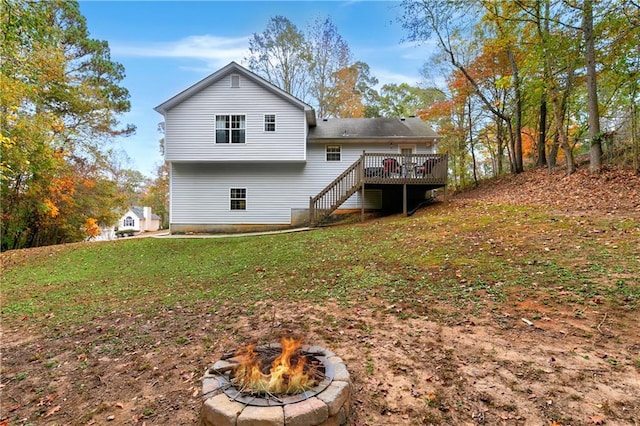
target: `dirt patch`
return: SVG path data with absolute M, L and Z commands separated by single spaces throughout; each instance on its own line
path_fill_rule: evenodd
M 556 311 L 534 321 L 526 303 L 493 315 L 460 318 L 457 322 L 442 321 L 440 313 L 401 319 L 396 309 L 373 298 L 363 301 L 358 308 L 340 306 L 330 302 L 323 306 L 300 305 L 295 310 L 275 302 L 258 305 L 249 313 L 222 309 L 214 313 L 205 305 L 185 310 L 160 312 L 152 318 L 114 314 L 77 328 L 59 331 L 57 336 L 37 335 L 37 330 L 5 329 L 3 373 L 3 415 L 15 424 L 196 424 L 201 403 L 200 381 L 205 369 L 226 351 L 245 342 L 265 342 L 284 334 L 303 335 L 308 342 L 328 347 L 342 357 L 351 373 L 354 384 L 352 425 L 406 424 L 506 424 L 529 425 L 551 424 L 636 424 L 640 410 L 640 383 L 637 364 L 640 347 L 640 332 L 635 314 L 589 310 L 578 320 L 569 312 Z M 528 317 L 534 325 L 521 321 Z

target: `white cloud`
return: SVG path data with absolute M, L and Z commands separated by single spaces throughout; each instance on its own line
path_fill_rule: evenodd
M 379 85 L 380 87 L 386 84 L 396 84 L 407 83 L 411 85 L 415 85 L 423 79 L 417 74 L 411 75 L 390 71 L 386 69 L 376 67 L 371 69 L 371 75 L 375 76 L 379 81 Z
M 438 43 L 434 40 L 430 40 L 425 42 L 404 42 L 399 44 L 397 48 L 402 58 L 408 60 L 419 60 L 426 62 L 430 60 L 431 56 L 438 51 Z
M 248 48 L 249 36 L 244 37 L 228 38 L 209 35 L 194 35 L 175 41 L 160 43 L 133 44 L 112 44 L 111 49 L 112 53 L 119 56 L 138 57 L 172 58 L 193 59 L 207 62 L 207 70 L 216 70 L 232 61 L 241 62 L 248 54 Z M 198 66 L 193 69 L 203 69 Z
M 374 47 L 368 46 L 357 47 L 355 50 L 355 56 L 369 64 L 372 76 L 377 77 L 380 83 L 379 86 L 386 84 L 396 84 L 407 83 L 411 85 L 422 85 L 426 83 L 421 71 L 424 66 L 430 62 L 431 58 L 438 48 L 436 41 L 418 42 L 405 42 L 383 45 Z

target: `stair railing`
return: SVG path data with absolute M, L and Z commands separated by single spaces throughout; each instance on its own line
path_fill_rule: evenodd
M 357 160 L 335 179 L 314 197 L 310 197 L 310 226 L 316 226 L 329 216 L 335 210 L 361 188 L 363 183 L 363 156 Z

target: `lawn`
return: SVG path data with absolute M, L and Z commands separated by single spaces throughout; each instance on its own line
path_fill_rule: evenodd
M 196 424 L 201 403 L 200 382 L 204 370 L 224 353 L 248 342 L 265 343 L 286 335 L 302 337 L 306 343 L 323 345 L 344 358 L 353 380 L 351 425 L 412 424 L 635 424 L 640 423 L 640 217 L 633 201 L 621 208 L 586 211 L 550 203 L 538 205 L 513 198 L 485 198 L 480 191 L 474 196 L 462 196 L 424 208 L 411 217 L 396 216 L 290 234 L 218 239 L 175 239 L 147 238 L 101 243 L 84 243 L 2 253 L 2 420 L 17 424 Z

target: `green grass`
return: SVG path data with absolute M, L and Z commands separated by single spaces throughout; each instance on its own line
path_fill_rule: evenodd
M 25 262 L 3 267 L 2 290 L 2 316 L 4 320 L 23 320 L 50 325 L 80 323 L 111 312 L 141 314 L 208 301 L 214 310 L 223 304 L 242 305 L 249 309 L 258 301 L 274 299 L 323 303 L 329 299 L 345 305 L 355 305 L 373 295 L 403 306 L 402 315 L 409 317 L 435 310 L 434 303 L 449 307 L 452 315 L 462 310 L 475 314 L 518 300 L 537 298 L 548 304 L 584 304 L 598 296 L 614 307 L 637 309 L 640 296 L 640 264 L 636 250 L 640 232 L 638 221 L 601 218 L 588 224 L 571 217 L 551 217 L 542 210 L 504 205 L 478 205 L 455 209 L 437 205 L 409 218 L 396 216 L 363 224 L 329 227 L 309 232 L 223 239 L 141 239 L 60 247 L 48 256 L 32 256 Z

